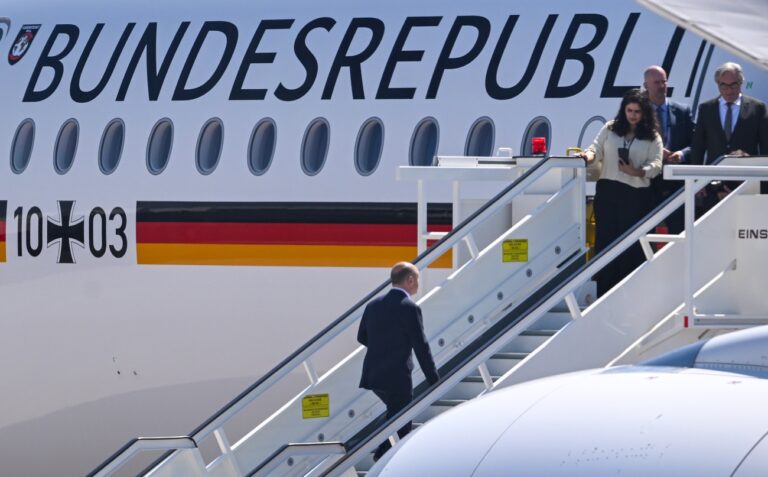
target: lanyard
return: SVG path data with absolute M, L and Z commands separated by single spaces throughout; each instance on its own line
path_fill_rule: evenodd
M 635 139 L 635 137 L 634 137 L 630 140 L 628 142 L 625 136 L 623 139 L 623 144 L 625 149 L 626 147 L 628 154 L 631 147 L 631 146 Z

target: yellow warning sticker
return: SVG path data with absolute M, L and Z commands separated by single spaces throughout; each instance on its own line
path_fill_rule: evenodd
M 503 241 L 502 245 L 503 261 L 504 263 L 511 262 L 528 262 L 528 239 L 513 239 Z
M 330 405 L 329 394 L 318 394 L 314 395 L 307 395 L 302 398 L 302 415 L 303 419 L 322 418 L 326 418 L 330 416 Z

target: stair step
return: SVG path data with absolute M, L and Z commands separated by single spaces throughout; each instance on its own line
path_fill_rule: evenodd
M 481 376 L 466 376 L 462 381 L 462 382 L 473 383 L 479 383 L 484 384 L 484 382 Z M 491 376 L 493 381 L 495 381 L 501 376 Z
M 456 399 L 442 399 L 436 401 L 432 403 L 432 406 L 454 407 L 465 402 L 466 402 L 466 400 Z
M 550 311 L 537 320 L 528 328 L 533 330 L 544 329 L 560 329 L 573 320 L 569 311 Z
M 530 353 L 522 352 L 501 352 L 493 355 L 490 359 L 513 360 L 521 360 L 526 358 Z
M 521 332 L 519 336 L 544 336 L 549 337 L 554 335 L 561 330 L 553 329 L 529 329 Z

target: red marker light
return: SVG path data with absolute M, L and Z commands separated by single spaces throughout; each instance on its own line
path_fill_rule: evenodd
M 546 155 L 547 151 L 546 138 L 544 137 L 534 137 L 531 139 L 532 149 L 532 155 Z

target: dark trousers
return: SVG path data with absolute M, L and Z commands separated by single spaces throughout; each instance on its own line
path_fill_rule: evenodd
M 654 202 L 654 197 L 650 187 L 636 188 L 617 181 L 602 179 L 597 182 L 594 204 L 596 227 L 596 235 L 595 252 L 599 253 L 608 247 L 611 243 L 637 223 L 641 219 L 652 209 Z M 630 247 L 606 266 L 594 277 L 597 282 L 597 295 L 601 296 L 609 290 L 642 263 L 645 259 L 641 246 L 637 243 Z
M 386 418 L 389 420 L 409 404 L 412 400 L 412 390 L 395 392 L 380 390 L 371 390 L 386 404 Z M 392 447 L 387 438 L 377 449 L 373 455 L 376 460 Z M 409 421 L 398 430 L 398 435 L 401 439 L 410 432 L 412 428 L 412 421 Z

